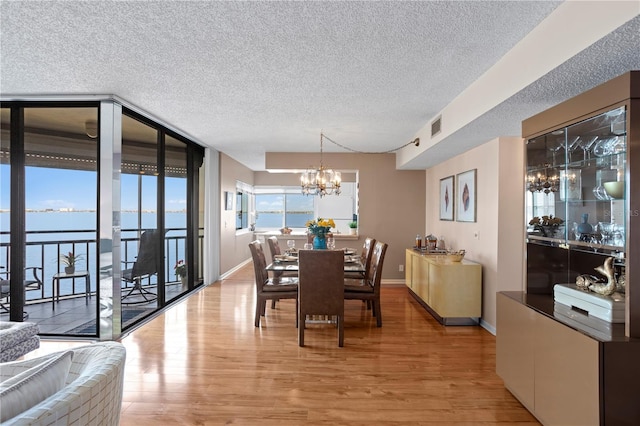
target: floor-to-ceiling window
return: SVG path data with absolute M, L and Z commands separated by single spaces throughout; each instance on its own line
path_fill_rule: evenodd
M 193 142 L 136 111 L 120 106 L 105 114 L 103 108 L 116 103 L 110 98 L 106 101 L 70 102 L 3 102 L 0 108 L 2 123 L 0 162 L 0 276 L 2 282 L 0 320 L 29 320 L 39 323 L 41 334 L 100 338 L 100 330 L 114 330 L 107 338 L 117 338 L 121 332 L 202 283 L 203 193 L 202 169 L 204 150 Z M 101 167 L 108 174 L 101 177 Z M 114 326 L 104 327 L 105 320 Z
M 8 319 L 38 321 L 41 334 L 56 333 L 64 322 L 67 334 L 74 334 L 86 321 L 97 317 L 96 274 L 97 209 L 98 145 L 96 134 L 87 129 L 97 126 L 98 104 L 94 102 L 89 104 L 74 103 L 63 106 L 54 103 L 25 105 L 24 107 L 3 108 L 2 136 L 2 187 L 2 234 L 0 267 L 11 287 L 11 293 L 3 299 L 5 307 L 11 307 Z M 6 310 L 2 309 L 0 315 L 7 315 Z
M 4 107 L 0 109 L 0 257 L 0 313 L 8 317 L 10 308 L 9 301 L 10 297 L 9 274 L 8 270 L 10 263 L 10 236 L 11 200 L 11 139 L 10 135 L 11 115 L 11 109 Z
M 121 298 L 122 310 L 122 323 L 123 329 L 157 309 L 159 293 L 164 272 L 161 261 L 164 257 L 164 234 L 160 231 L 158 198 L 159 186 L 161 179 L 158 163 L 159 141 L 159 131 L 149 123 L 143 121 L 140 117 L 123 111 L 122 120 L 121 216 L 121 256 L 123 265 Z
M 182 141 L 166 134 L 165 139 L 165 167 L 165 182 L 164 186 L 165 198 L 164 202 L 166 238 L 167 253 L 165 267 L 167 277 L 166 284 L 167 298 L 177 297 L 189 290 L 189 284 L 194 281 L 188 275 L 187 248 L 187 196 L 188 192 L 187 169 L 187 145 Z

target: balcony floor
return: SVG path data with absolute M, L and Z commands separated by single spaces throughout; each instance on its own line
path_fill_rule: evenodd
M 62 298 L 54 305 L 50 300 L 27 305 L 24 310 L 28 315 L 27 321 L 37 323 L 41 335 L 76 335 L 80 337 L 95 337 L 95 332 L 86 330 L 87 324 L 95 319 L 97 307 L 95 293 L 87 302 L 84 295 L 70 298 Z M 155 300 L 148 303 L 139 303 L 122 306 L 123 316 L 123 329 L 151 314 L 158 308 Z M 166 285 L 166 299 L 170 300 L 181 294 L 181 285 Z M 1 313 L 0 321 L 9 321 L 9 313 Z M 130 301 L 142 301 L 141 296 L 132 296 Z M 149 290 L 156 292 L 155 287 Z M 122 294 L 126 294 L 124 289 Z

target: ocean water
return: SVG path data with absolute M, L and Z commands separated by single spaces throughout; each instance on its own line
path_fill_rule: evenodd
M 73 252 L 82 255 L 76 270 L 89 270 L 91 279 L 91 286 L 94 290 L 99 281 L 95 274 L 98 259 L 96 247 L 97 233 L 97 212 L 28 212 L 25 219 L 27 234 L 26 267 L 38 266 L 43 268 L 44 295 L 37 291 L 27 291 L 27 300 L 52 296 L 52 278 L 55 274 L 65 266 L 59 263 L 59 253 Z M 170 212 L 165 215 L 165 228 L 178 230 L 168 231 L 165 237 L 168 241 L 165 266 L 168 280 L 173 280 L 173 265 L 185 257 L 186 212 Z M 123 212 L 121 216 L 122 260 L 133 261 L 137 254 L 137 244 L 138 214 L 134 212 Z M 6 271 L 9 261 L 10 214 L 3 211 L 0 215 L 0 264 Z M 142 229 L 151 229 L 156 227 L 156 213 L 142 213 Z M 72 292 L 73 280 L 61 280 L 61 294 L 68 294 Z M 76 279 L 76 292 L 83 292 L 85 283 L 83 279 Z
M 273 228 L 277 229 L 282 228 L 285 224 L 282 223 L 282 213 L 260 213 L 256 221 L 256 228 Z M 303 213 L 287 213 L 285 218 L 286 226 L 293 228 L 305 228 L 306 222 L 313 219 L 313 214 Z

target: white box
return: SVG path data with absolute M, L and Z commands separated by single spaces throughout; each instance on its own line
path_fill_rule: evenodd
M 612 337 L 612 331 L 613 323 L 579 312 L 566 305 L 556 302 L 554 305 L 554 317 L 566 324 L 588 333 L 591 335 L 604 341 L 611 341 Z
M 625 297 L 617 292 L 609 296 L 605 296 L 595 293 L 577 288 L 576 284 L 556 284 L 554 287 L 554 300 L 569 307 L 578 309 L 583 311 L 586 315 L 595 317 L 613 323 L 625 323 Z

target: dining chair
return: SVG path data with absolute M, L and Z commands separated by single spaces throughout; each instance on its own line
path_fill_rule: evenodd
M 364 241 L 362 249 L 360 255 L 360 260 L 364 268 L 365 272 L 345 272 L 345 279 L 360 280 L 366 279 L 367 273 L 369 269 L 370 264 L 374 246 L 376 242 L 375 238 L 367 237 Z M 351 282 L 352 285 L 356 283 Z
M 279 244 L 278 238 L 276 236 L 272 236 L 267 239 L 267 242 L 271 256 L 273 262 L 275 262 L 276 257 L 282 254 Z M 273 279 L 276 283 L 279 279 L 284 278 L 293 277 L 298 278 L 298 271 L 273 271 Z M 277 299 L 272 299 L 272 309 L 275 309 Z
M 345 285 L 359 285 L 364 286 L 368 285 L 367 280 L 374 246 L 376 242 L 375 238 L 367 237 L 364 242 L 360 255 L 360 261 L 364 267 L 364 272 L 345 272 Z M 367 300 L 363 300 L 368 310 L 371 310 L 371 301 Z
M 298 342 L 300 347 L 304 347 L 304 332 L 307 315 L 325 315 L 336 316 L 338 332 L 338 346 L 343 348 L 344 342 L 344 253 L 340 250 L 300 250 L 299 255 L 298 326 Z
M 380 298 L 380 289 L 382 272 L 384 259 L 388 245 L 377 240 L 374 247 L 370 266 L 367 273 L 368 277 L 363 285 L 359 283 L 355 285 L 345 283 L 344 288 L 344 300 L 359 300 L 370 301 L 372 305 L 372 315 L 376 318 L 377 326 L 382 327 L 382 320 Z
M 276 280 L 269 278 L 266 268 L 266 260 L 262 246 L 260 242 L 256 240 L 249 244 L 253 262 L 255 275 L 256 293 L 255 327 L 259 327 L 261 316 L 265 316 L 266 300 L 296 299 L 296 327 L 298 323 L 298 278 L 284 278 Z
M 282 254 L 279 244 L 278 238 L 276 236 L 272 236 L 267 239 L 267 242 L 273 263 L 275 261 L 276 257 Z M 274 271 L 274 277 L 297 277 L 298 275 L 297 271 Z

